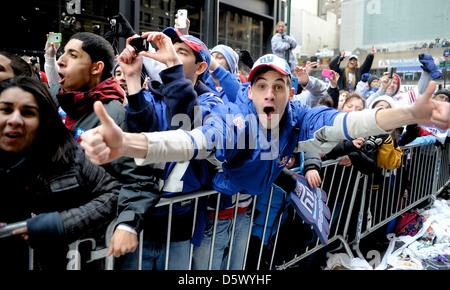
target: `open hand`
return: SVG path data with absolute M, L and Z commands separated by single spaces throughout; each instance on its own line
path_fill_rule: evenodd
M 432 100 L 434 93 L 436 89 L 436 83 L 432 80 L 425 91 L 418 99 L 410 108 L 410 112 L 418 124 L 434 125 L 439 128 L 445 130 L 450 128 L 450 103 L 440 102 Z
M 298 79 L 298 83 L 303 86 L 305 86 L 308 84 L 309 80 L 309 75 L 306 68 L 304 68 L 297 66 L 294 70 L 294 72 L 296 76 Z

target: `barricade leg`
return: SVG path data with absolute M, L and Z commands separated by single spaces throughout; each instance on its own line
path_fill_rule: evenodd
M 365 207 L 365 202 L 367 189 L 368 179 L 367 174 L 364 178 L 363 184 L 363 188 L 361 196 L 361 200 L 360 207 L 358 215 L 358 218 L 356 230 L 356 234 L 355 243 L 353 247 L 359 258 L 364 259 L 365 259 L 362 254 L 359 247 L 360 243 L 362 228 L 363 219 Z

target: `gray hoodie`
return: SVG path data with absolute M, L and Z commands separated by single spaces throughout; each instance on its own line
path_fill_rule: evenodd
M 286 58 L 286 52 L 289 51 L 289 63 L 291 67 L 291 71 L 292 70 L 298 65 L 298 61 L 292 51 L 297 47 L 297 43 L 294 37 L 290 36 L 289 37 L 286 33 L 282 35 L 283 34 L 276 33 L 272 38 L 271 42 L 272 50 L 273 54 L 274 54 L 284 59 Z

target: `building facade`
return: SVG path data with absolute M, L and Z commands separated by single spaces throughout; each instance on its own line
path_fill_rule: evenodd
M 0 49 L 12 51 L 24 55 L 38 55 L 42 59 L 46 36 L 50 32 L 62 32 L 63 46 L 74 33 L 85 31 L 92 32 L 103 36 L 107 32 L 113 29 L 109 20 L 120 12 L 126 17 L 137 32 L 152 31 L 161 31 L 168 26 L 174 26 L 176 13 L 180 9 L 187 9 L 190 22 L 190 34 L 200 38 L 211 48 L 218 44 L 224 44 L 236 49 L 248 49 L 255 58 L 271 52 L 270 40 L 279 15 L 284 15 L 285 3 L 280 0 L 204 0 L 198 1 L 176 0 L 41 0 L 34 1 L 27 0 L 23 1 L 10 1 L 12 6 L 8 10 L 9 17 L 0 19 L 2 26 L 10 29 L 3 29 Z M 125 40 L 121 38 L 116 47 L 118 53 L 124 48 Z
M 250 51 L 253 55 L 258 56 L 270 52 L 270 40 L 274 25 L 276 15 L 279 8 L 279 1 L 273 1 L 253 0 L 247 1 L 225 0 L 188 1 L 186 0 L 140 0 L 139 25 L 141 31 L 160 31 L 169 26 L 173 26 L 176 14 L 179 9 L 187 9 L 190 22 L 191 20 L 190 34 L 198 37 L 204 41 L 207 46 L 211 48 L 218 44 L 224 44 L 237 49 L 245 49 Z
M 450 2 L 447 0 L 431 0 L 427 1 L 417 0 L 349 0 L 343 2 L 341 8 L 342 21 L 341 23 L 340 46 L 341 50 L 370 49 L 373 44 L 380 50 L 383 49 L 391 51 L 404 51 L 416 48 L 427 48 L 430 43 L 434 43 L 436 38 L 440 38 L 441 42 L 444 38 L 450 39 L 450 33 L 448 27 L 450 27 Z

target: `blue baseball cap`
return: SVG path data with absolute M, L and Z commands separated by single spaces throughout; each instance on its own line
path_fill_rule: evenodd
M 169 27 L 170 28 L 167 28 L 162 32 L 171 38 L 173 43 L 174 43 L 178 40 L 180 40 L 188 46 L 199 55 L 202 60 L 203 61 L 207 63 L 209 68 L 211 58 L 211 54 L 206 45 L 199 39 L 193 36 L 189 35 L 183 35 L 173 28 Z
M 289 65 L 286 61 L 286 60 L 277 56 L 273 54 L 268 54 L 259 58 L 254 64 L 252 69 L 249 74 L 248 79 L 249 82 L 252 82 L 258 70 L 264 67 L 270 67 L 274 69 L 276 71 L 283 75 L 291 77 L 291 70 Z

